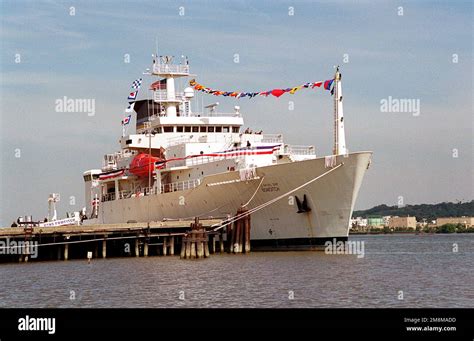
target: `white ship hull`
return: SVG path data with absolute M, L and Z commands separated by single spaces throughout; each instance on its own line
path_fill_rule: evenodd
M 307 160 L 272 165 L 257 168 L 258 179 L 240 182 L 240 176 L 238 171 L 210 175 L 203 178 L 201 184 L 193 189 L 125 199 L 100 202 L 98 219 L 93 219 L 100 224 L 155 221 L 184 218 L 235 215 L 240 206 L 250 200 L 247 207 L 251 209 L 267 202 L 304 184 L 331 169 L 325 167 L 325 157 Z M 344 164 L 328 174 L 251 215 L 251 240 L 254 245 L 261 246 L 315 245 L 332 238 L 347 238 L 350 220 L 360 186 L 371 157 L 371 152 L 359 152 L 337 157 L 337 164 Z M 289 196 L 297 196 L 300 200 L 306 195 L 310 212 L 297 213 L 297 202 Z

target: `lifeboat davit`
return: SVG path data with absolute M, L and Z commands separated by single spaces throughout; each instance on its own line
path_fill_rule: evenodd
M 143 153 L 136 155 L 130 164 L 129 172 L 139 177 L 148 177 L 148 175 L 154 171 L 154 166 L 155 162 L 162 160 L 161 158 L 155 157 L 149 154 Z

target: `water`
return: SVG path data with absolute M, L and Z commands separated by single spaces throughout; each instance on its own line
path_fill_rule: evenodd
M 365 257 L 359 258 L 353 255 L 328 255 L 323 252 L 255 252 L 248 255 L 211 255 L 210 259 L 196 261 L 182 260 L 177 257 L 124 258 L 93 260 L 89 266 L 86 260 L 60 261 L 0 265 L 0 307 L 146 307 L 155 308 L 178 307 L 260 307 L 275 308 L 308 307 L 312 308 L 339 307 L 474 307 L 474 235 L 393 235 L 353 236 L 350 240 L 365 241 Z M 458 253 L 452 251 L 454 243 L 458 244 Z M 291 290 L 295 298 L 290 300 Z M 403 300 L 399 298 L 402 290 Z

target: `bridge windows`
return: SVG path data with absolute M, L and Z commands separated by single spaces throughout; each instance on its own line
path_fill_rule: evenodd
M 169 126 L 157 127 L 154 132 L 161 133 L 171 133 L 175 132 L 180 133 L 221 133 L 239 133 L 241 127 L 237 126 L 215 126 L 197 125 L 192 126 Z

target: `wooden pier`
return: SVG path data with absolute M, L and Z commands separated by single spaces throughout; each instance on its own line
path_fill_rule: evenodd
M 239 209 L 233 222 L 228 224 L 227 228 L 215 228 L 223 225 L 226 221 L 220 218 L 184 220 L 169 220 L 160 222 L 92 225 L 75 225 L 52 227 L 22 227 L 0 228 L 0 262 L 23 262 L 45 260 L 93 259 L 115 257 L 130 257 L 169 256 L 180 255 L 180 259 L 197 259 L 206 258 L 215 253 L 250 253 L 250 215 L 243 215 L 246 209 Z
M 191 232 L 194 221 L 186 220 L 169 220 L 162 222 L 96 225 L 75 225 L 52 227 L 24 227 L 0 228 L 0 262 L 15 262 L 45 260 L 87 259 L 88 252 L 92 252 L 92 258 L 124 257 L 129 256 L 137 257 L 158 256 L 171 256 L 181 252 L 181 240 Z M 220 224 L 223 219 L 203 219 L 198 222 L 203 230 L 203 235 L 208 236 L 208 232 L 212 227 Z

